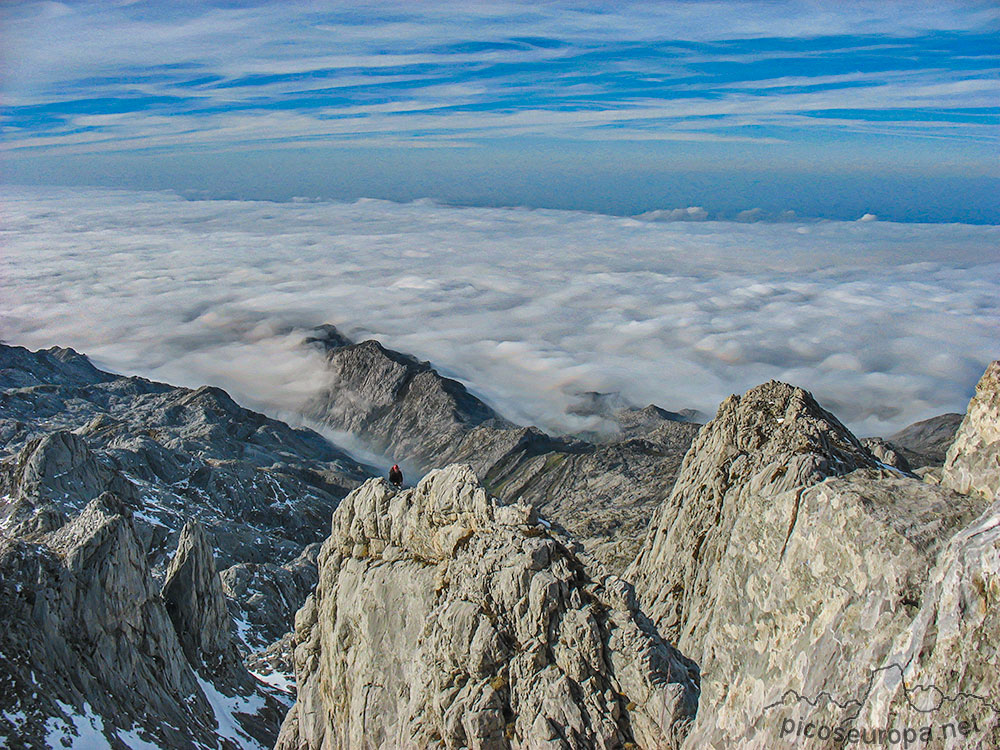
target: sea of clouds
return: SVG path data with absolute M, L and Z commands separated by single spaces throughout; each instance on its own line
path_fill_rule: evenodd
M 247 405 L 287 417 L 325 382 L 322 357 L 301 344 L 304 329 L 330 321 L 356 339 L 371 337 L 430 361 L 512 419 L 561 432 L 595 426 L 566 412 L 584 391 L 614 391 L 640 406 L 652 402 L 669 409 L 693 407 L 711 414 L 723 397 L 773 378 L 804 386 L 860 434 L 886 434 L 920 418 L 963 410 L 986 363 L 1000 354 L 1000 227 L 831 221 L 766 223 L 668 221 L 669 210 L 647 220 L 568 211 L 447 207 L 431 203 L 190 201 L 171 193 L 5 187 L 0 242 L 0 339 L 29 347 L 73 346 L 106 368 L 190 386 L 219 384 Z M 677 212 L 678 218 L 703 218 L 695 207 Z

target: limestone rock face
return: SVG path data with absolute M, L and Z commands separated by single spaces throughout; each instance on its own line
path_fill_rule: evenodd
M 145 743 L 172 748 L 236 748 L 269 746 L 277 727 L 280 704 L 248 679 L 242 691 L 206 681 L 191 668 L 160 595 L 152 587 L 144 552 L 135 532 L 130 507 L 109 493 L 92 501 L 76 518 L 32 544 L 0 534 L 0 605 L 4 613 L 4 626 L 0 631 L 0 735 L 7 747 L 98 746 L 129 747 Z
M 860 470 L 846 476 L 831 478 L 811 487 L 783 492 L 763 503 L 751 497 L 732 530 L 726 555 L 711 562 L 715 570 L 705 597 L 709 605 L 685 623 L 680 643 L 704 671 L 702 701 L 687 747 L 776 747 L 783 722 L 810 716 L 832 726 L 863 728 L 892 726 L 856 721 L 853 702 L 862 699 L 873 676 L 885 661 L 898 634 L 909 628 L 917 608 L 925 599 L 924 586 L 937 553 L 955 531 L 975 518 L 983 504 L 945 489 L 886 471 Z M 810 704 L 825 694 L 851 708 L 842 712 L 831 702 L 814 711 Z M 804 747 L 835 747 L 830 741 L 811 744 L 800 737 L 796 740 Z M 790 691 L 806 700 L 783 703 Z M 792 516 L 797 517 L 791 535 L 786 537 Z
M 1000 361 L 994 361 L 989 366 L 977 385 L 975 394 L 970 402 L 965 416 L 948 453 L 942 472 L 942 483 L 960 492 L 975 492 L 991 500 L 1000 490 Z
M 994 634 L 989 594 L 997 552 L 989 513 L 981 494 L 963 494 L 883 466 L 837 420 L 823 410 L 802 390 L 771 382 L 723 403 L 715 420 L 703 428 L 687 457 L 670 499 L 655 518 L 642 551 L 627 573 L 635 581 L 640 603 L 663 633 L 699 664 L 703 677 L 698 715 L 685 741 L 685 748 L 831 748 L 844 746 L 831 734 L 906 728 L 900 717 L 906 708 L 913 726 L 952 721 L 954 699 L 967 687 L 981 727 L 996 725 L 980 698 L 996 691 L 995 649 L 973 653 Z M 925 698 L 934 691 L 909 689 L 932 681 L 946 686 L 947 704 L 930 718 L 906 702 L 915 695 Z M 801 736 L 802 725 L 813 723 L 812 737 Z M 820 726 L 831 727 L 824 738 L 814 736 Z
M 207 675 L 223 674 L 227 676 L 242 667 L 231 633 L 232 623 L 229 616 L 221 582 L 215 564 L 212 548 L 200 523 L 193 521 L 186 523 L 181 533 L 177 550 L 168 567 L 161 593 L 167 611 L 188 661 Z
M 632 742 L 641 747 L 671 748 L 679 745 L 697 704 L 698 668 L 659 637 L 636 607 L 630 585 L 613 576 L 592 580 L 579 561 L 540 525 L 529 505 L 501 505 L 489 497 L 469 467 L 453 466 L 429 473 L 416 488 L 398 492 L 381 480 L 371 480 L 346 498 L 334 514 L 331 537 L 321 547 L 319 585 L 297 616 L 294 655 L 299 698 L 285 720 L 277 748 L 327 748 L 618 748 Z
M 332 425 L 356 435 L 362 435 L 379 451 L 394 451 L 416 463 L 424 464 L 447 452 L 460 441 L 468 429 L 481 425 L 504 428 L 512 426 L 484 403 L 470 394 L 460 382 L 440 376 L 428 363 L 386 348 L 374 340 L 345 345 L 346 339 L 331 326 L 326 326 L 326 338 L 319 341 L 326 347 L 331 384 L 328 390 L 320 395 L 313 409 Z
M 924 727 L 936 721 L 933 748 L 1000 747 L 1000 702 L 997 691 L 1000 662 L 997 649 L 1000 635 L 1000 501 L 996 501 L 979 517 L 953 537 L 939 555 L 913 623 L 898 635 L 876 673 L 871 690 L 858 710 L 860 723 L 870 726 L 888 726 L 894 721 L 906 727 Z M 966 721 L 976 727 L 967 733 L 949 732 L 941 725 Z
M 710 603 L 706 597 L 715 564 L 726 555 L 732 531 L 751 497 L 765 507 L 769 498 L 863 467 L 876 467 L 876 460 L 836 418 L 821 408 L 806 391 L 773 381 L 723 401 L 714 420 L 702 428 L 686 456 L 672 494 L 652 518 L 649 533 L 639 554 L 624 576 L 633 582 L 645 609 L 667 638 L 679 638 L 707 615 Z M 796 519 L 793 510 L 781 529 L 790 538 Z
M 109 491 L 134 506 L 138 498 L 134 486 L 119 473 L 98 461 L 83 439 L 69 431 L 59 430 L 31 440 L 16 454 L 0 462 L 0 491 L 8 501 L 0 507 L 0 522 L 8 534 L 26 537 L 54 530 L 68 521 L 68 513 L 79 512 L 90 501 Z

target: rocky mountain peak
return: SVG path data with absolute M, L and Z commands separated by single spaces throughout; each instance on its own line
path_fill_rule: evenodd
M 911 626 L 916 612 L 934 613 L 945 594 L 924 588 L 936 559 L 954 532 L 976 522 L 985 502 L 892 469 L 874 457 L 834 416 L 823 410 L 805 390 L 772 381 L 726 400 L 694 441 L 670 497 L 654 515 L 644 547 L 625 575 L 635 583 L 640 604 L 665 635 L 696 660 L 705 675 L 698 714 L 684 747 L 772 747 L 777 740 L 773 728 L 800 715 L 807 705 L 783 701 L 783 696 L 801 696 L 812 712 L 831 726 L 885 726 L 895 701 L 905 700 L 890 681 L 879 686 L 882 703 L 866 705 L 867 719 L 844 707 L 864 704 L 873 685 L 896 678 L 917 663 L 913 653 L 933 651 L 946 629 L 927 629 L 920 644 Z M 933 679 L 958 695 L 961 685 L 983 686 L 982 661 L 951 653 L 951 640 L 940 652 L 965 671 L 961 678 L 935 664 Z M 970 406 L 973 443 L 984 446 L 993 389 L 985 387 Z M 984 619 L 968 618 L 967 632 L 983 633 Z M 810 739 L 803 747 L 832 747 L 834 743 Z M 897 661 L 887 661 L 892 647 L 907 652 Z
M 326 326 L 308 340 L 325 347 L 330 384 L 306 409 L 307 414 L 335 429 L 348 431 L 365 440 L 377 451 L 401 456 L 410 467 L 426 468 L 435 464 L 437 459 L 455 448 L 469 431 L 480 425 L 505 427 L 510 425 L 488 406 L 468 392 L 464 385 L 455 380 L 441 376 L 429 363 L 387 348 L 374 339 L 352 344 L 332 327 Z
M 1000 494 L 1000 359 L 989 365 L 977 385 L 976 390 L 946 458 L 942 473 L 942 483 L 962 493 L 975 492 L 989 499 Z
M 306 344 L 318 346 L 326 350 L 329 350 L 352 345 L 353 341 L 341 333 L 337 327 L 331 324 L 323 324 L 315 328 L 310 336 L 306 337 L 305 342 Z
M 794 479 L 802 479 L 803 483 L 829 475 L 845 473 L 861 466 L 875 466 L 872 457 L 855 436 L 833 415 L 821 407 L 807 390 L 776 381 L 771 381 L 749 390 L 742 396 L 731 396 L 721 404 L 716 416 L 703 430 L 696 441 L 696 453 L 705 458 L 705 452 L 700 446 L 711 443 L 716 464 L 724 463 L 742 455 L 751 463 L 761 466 L 776 460 L 796 457 L 802 473 Z M 811 477 L 806 471 L 815 472 Z
M 193 665 L 203 665 L 211 673 L 217 672 L 234 653 L 230 621 L 221 581 L 216 568 L 212 546 L 202 525 L 196 521 L 189 521 L 181 532 L 176 553 L 168 566 L 161 593 L 169 616 L 188 661 Z
M 126 520 L 131 520 L 133 507 L 114 494 L 106 492 L 90 502 L 84 508 L 71 522 L 54 531 L 47 537 L 46 542 L 51 549 L 64 553 L 67 557 L 80 554 L 99 545 L 93 541 L 103 534 L 115 535 L 124 530 Z M 133 542 L 133 538 L 127 534 L 128 540 L 127 549 Z
M 135 504 L 137 496 L 134 487 L 118 472 L 101 463 L 80 436 L 68 430 L 58 430 L 28 441 L 21 450 L 0 463 L 0 494 L 7 496 L 7 502 L 0 507 L 0 523 L 8 533 L 28 537 L 54 530 L 67 521 L 67 513 L 82 510 L 86 503 L 109 492 L 124 502 Z
M 627 571 L 650 615 L 668 636 L 678 638 L 706 590 L 712 563 L 724 554 L 733 527 L 744 511 L 749 497 L 766 498 L 863 467 L 876 468 L 876 459 L 837 418 L 822 408 L 806 390 L 772 380 L 742 394 L 730 396 L 720 406 L 714 419 L 702 428 L 686 455 L 670 498 L 655 512 L 643 547 Z
M 934 466 L 942 466 L 946 458 L 947 451 L 954 440 L 955 435 L 964 418 L 964 414 L 946 413 L 916 422 L 889 436 L 886 441 L 897 451 L 903 455 L 911 467 L 916 468 Z
M 278 748 L 441 746 L 479 748 L 492 747 L 613 748 L 636 742 L 643 747 L 677 747 L 697 701 L 698 668 L 661 639 L 638 612 L 629 585 L 614 577 L 592 580 L 580 560 L 544 530 L 529 506 L 500 504 L 486 493 L 469 466 L 451 466 L 428 474 L 416 488 L 398 492 L 381 479 L 370 480 L 346 498 L 334 514 L 331 535 L 319 554 L 320 578 L 316 591 L 296 617 L 295 658 L 298 698 L 282 729 Z
M 0 364 L 0 387 L 30 387 L 50 383 L 55 379 L 77 386 L 90 385 L 111 380 L 113 376 L 96 368 L 87 357 L 70 348 L 54 347 L 36 352 L 31 351 L 23 347 L 0 344 L 4 355 Z

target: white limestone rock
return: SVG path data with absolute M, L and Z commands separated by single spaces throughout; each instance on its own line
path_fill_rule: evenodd
M 284 722 L 277 748 L 564 748 L 677 747 L 697 707 L 698 668 L 659 637 L 636 607 L 631 587 L 619 578 L 591 580 L 577 558 L 544 531 L 528 506 L 501 506 L 485 492 L 470 468 L 458 465 L 430 473 L 417 487 L 399 493 L 382 480 L 371 480 L 346 498 L 334 514 L 331 534 L 320 554 L 320 583 L 296 618 L 295 666 L 299 698 Z
M 975 394 L 970 402 L 964 419 L 948 452 L 942 472 L 942 483 L 962 493 L 976 492 L 990 500 L 1000 491 L 1000 360 L 991 363 L 977 385 Z

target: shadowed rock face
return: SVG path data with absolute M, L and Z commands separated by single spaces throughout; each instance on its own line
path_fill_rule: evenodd
M 241 638 L 249 650 L 267 649 L 269 645 L 283 638 L 289 631 L 295 612 L 314 588 L 318 579 L 317 560 L 320 544 L 316 542 L 306 547 L 297 558 L 281 566 L 270 563 L 240 563 L 223 571 L 221 577 L 224 593 L 229 605 L 229 610 L 238 624 Z
M 994 514 L 979 493 L 959 494 L 949 488 L 877 466 L 871 455 L 836 419 L 818 407 L 805 391 L 771 382 L 723 402 L 715 419 L 704 427 L 692 447 L 671 496 L 655 517 L 642 551 L 626 573 L 635 583 L 640 604 L 665 634 L 698 663 L 703 675 L 699 712 L 684 748 L 769 748 L 782 746 L 781 730 L 803 719 L 845 731 L 904 726 L 894 711 L 908 717 L 913 726 L 957 720 L 950 708 L 929 718 L 911 705 L 912 686 L 940 682 L 949 697 L 967 691 L 987 698 L 998 689 L 994 654 L 982 658 L 980 645 L 996 637 L 990 589 L 997 561 Z M 978 746 L 989 746 L 999 717 L 979 696 L 959 701 L 979 722 Z M 967 442 L 983 453 L 956 458 L 958 465 L 979 467 L 991 444 L 977 437 Z M 840 748 L 830 735 L 824 738 L 793 736 L 795 748 Z M 981 385 L 969 413 L 980 413 L 996 392 Z M 959 747 L 940 738 L 926 747 Z
M 469 467 L 453 466 L 431 473 L 414 489 L 397 492 L 382 480 L 372 480 L 346 498 L 334 515 L 332 533 L 320 552 L 320 585 L 296 618 L 295 654 L 298 700 L 286 718 L 277 747 L 286 749 L 371 747 L 568 748 L 618 748 L 635 741 L 640 747 L 677 747 L 697 703 L 697 667 L 663 642 L 635 607 L 630 586 L 614 576 L 592 580 L 577 558 L 538 524 L 531 506 L 499 504 L 488 496 Z
M 948 450 L 964 417 L 964 414 L 948 413 L 915 423 L 888 437 L 887 441 L 904 456 L 912 468 L 943 465 Z
M 29 441 L 11 467 L 10 473 L 0 476 L 4 491 L 16 500 L 32 499 L 36 502 L 74 504 L 77 509 L 105 492 L 110 492 L 134 502 L 138 498 L 134 486 L 118 473 L 99 462 L 89 449 L 84 439 L 72 432 L 59 430 Z
M 4 613 L 4 626 L 0 631 L 0 734 L 8 747 L 44 747 L 63 739 L 93 747 L 94 738 L 122 747 L 121 733 L 167 748 L 211 748 L 266 747 L 273 741 L 282 707 L 256 683 L 236 659 L 229 676 L 242 675 L 242 680 L 207 682 L 196 673 L 202 662 L 189 662 L 163 601 L 155 590 L 128 506 L 109 493 L 94 500 L 72 521 L 30 543 L 0 534 L 0 605 Z M 242 707 L 248 715 L 219 712 L 218 694 L 232 707 Z M 205 607 L 196 595 L 188 600 L 193 609 Z M 219 628 L 231 627 L 223 612 Z M 224 723 L 237 734 L 227 739 Z
M 167 611 L 188 661 L 207 675 L 248 677 L 232 639 L 232 625 L 210 544 L 203 528 L 197 521 L 187 522 L 182 531 L 177 550 L 167 569 L 161 593 Z
M 684 421 L 691 414 L 674 414 L 653 406 L 634 410 L 617 401 L 609 405 L 603 394 L 589 394 L 589 413 L 599 413 L 620 426 L 619 438 L 594 443 L 579 439 L 552 437 L 535 428 L 514 426 L 472 395 L 459 382 L 440 376 L 430 365 L 370 341 L 352 344 L 332 326 L 324 326 L 309 341 L 325 347 L 330 373 L 330 387 L 306 408 L 306 415 L 337 430 L 348 431 L 418 473 L 456 461 L 470 464 L 490 492 L 505 500 L 532 504 L 547 520 L 579 542 L 612 571 L 620 571 L 633 556 L 653 509 L 666 497 L 698 426 Z
M 482 443 L 487 443 L 514 426 L 469 393 L 462 383 L 439 375 L 428 363 L 386 348 L 373 339 L 353 345 L 332 326 L 323 326 L 320 336 L 306 340 L 325 347 L 331 384 L 307 409 L 307 413 L 334 428 L 346 431 L 367 441 L 376 451 L 405 457 L 409 465 L 425 469 L 441 462 L 444 457 L 454 452 L 469 432 L 477 427 L 484 427 Z

